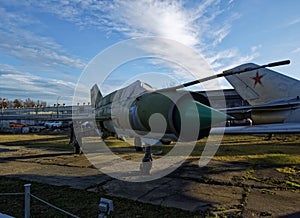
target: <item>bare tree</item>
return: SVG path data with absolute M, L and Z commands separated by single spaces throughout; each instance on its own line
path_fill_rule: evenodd
M 35 105 L 35 103 L 32 99 L 28 98 L 27 98 L 24 103 L 24 107 L 34 107 Z
M 7 99 L 5 98 L 1 98 L 0 100 L 1 106 L 0 104 L 1 108 L 2 109 L 7 108 L 8 104 Z
M 23 106 L 23 104 L 21 100 L 19 99 L 15 99 L 13 102 L 13 107 L 15 108 L 19 108 Z

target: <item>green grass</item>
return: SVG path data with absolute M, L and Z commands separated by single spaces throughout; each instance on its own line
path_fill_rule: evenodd
M 69 140 L 69 136 L 65 133 L 55 134 L 37 134 L 33 133 L 31 134 L 0 134 L 0 143 L 1 145 L 12 146 L 21 146 L 32 147 L 41 148 L 45 147 L 50 148 L 71 149 L 72 149 L 72 146 L 68 144 Z
M 274 137 L 270 140 L 265 140 L 261 137 L 249 136 L 225 136 L 214 158 L 215 160 L 226 161 L 242 161 L 247 162 L 253 164 L 270 164 L 275 165 L 296 164 L 300 164 L 300 137 L 290 136 L 290 138 L 282 137 Z M 195 148 L 200 152 L 196 153 L 198 156 L 201 151 L 201 144 L 199 148 Z
M 235 162 L 244 162 L 253 165 L 272 165 L 276 166 L 295 165 L 300 165 L 300 136 L 289 135 L 291 136 L 276 136 L 269 140 L 265 140 L 264 137 L 254 136 L 224 136 L 222 142 L 213 158 L 213 160 Z M 113 149 L 116 148 L 133 148 L 132 142 L 123 142 L 109 137 L 105 142 L 107 146 Z M 199 140 L 189 158 L 197 159 L 201 156 L 206 144 L 206 139 Z M 158 146 L 153 146 L 153 150 L 162 150 L 163 154 L 167 154 L 174 146 L 175 142 L 170 145 Z M 210 141 L 218 143 L 218 138 L 212 137 Z M 124 152 L 117 151 L 119 154 Z
M 114 217 L 191 217 L 202 217 L 198 214 L 185 211 L 179 209 L 162 207 L 135 201 L 127 199 L 108 196 L 101 192 L 97 193 L 74 189 L 67 187 L 52 186 L 38 183 L 30 182 L 32 184 L 31 189 L 31 194 L 32 194 L 71 213 L 80 217 L 97 217 L 99 213 L 98 208 L 99 201 L 101 197 L 105 197 L 109 199 L 113 200 L 115 210 Z M 0 196 L 0 211 L 15 217 L 24 217 L 24 196 Z M 31 199 L 31 217 L 69 217 L 32 198 Z M 0 177 L 0 193 L 11 192 L 24 192 L 24 184 L 29 183 L 23 180 Z
M 262 137 L 254 136 L 225 136 L 214 157 L 215 160 L 226 161 L 241 161 L 248 162 L 252 164 L 276 164 L 280 165 L 289 164 L 300 164 L 300 137 L 295 135 L 289 136 L 278 136 L 274 137 L 270 140 L 266 140 Z M 0 134 L 0 144 L 10 146 L 14 145 L 41 148 L 46 147 L 73 150 L 72 146 L 68 144 L 69 140 L 68 132 L 64 132 L 57 134 L 50 133 L 47 135 L 46 133 L 38 134 L 21 134 L 17 135 L 9 134 Z M 129 140 L 126 142 L 112 138 L 105 139 L 105 144 L 112 149 L 118 149 L 118 154 L 126 153 L 127 151 L 122 152 L 121 148 L 132 148 L 134 153 L 133 144 L 133 140 Z M 202 154 L 204 147 L 206 144 L 206 139 L 198 141 L 191 155 L 191 158 L 199 158 Z M 153 146 L 153 150 L 162 150 L 165 155 L 173 148 L 175 143 L 170 144 L 172 145 L 158 146 Z M 214 139 L 218 143 L 218 138 L 212 137 L 211 141 L 214 142 Z M 93 141 L 93 138 L 86 138 L 90 141 Z M 94 140 L 99 140 L 98 138 L 94 138 Z
M 285 181 L 286 184 L 292 187 L 299 188 L 300 188 L 300 184 L 294 183 L 296 182 L 289 181 Z
M 277 171 L 281 173 L 296 175 L 300 175 L 300 170 L 298 169 L 295 168 L 297 167 L 285 167 L 281 168 L 276 168 Z

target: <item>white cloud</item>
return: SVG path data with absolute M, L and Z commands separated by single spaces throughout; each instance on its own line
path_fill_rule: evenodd
M 75 1 L 54 1 L 50 4 L 48 0 L 31 0 L 31 6 L 33 5 L 41 11 L 53 13 L 62 19 L 67 20 L 83 28 L 92 26 L 109 31 L 117 31 L 128 37 L 157 36 L 169 38 L 180 42 L 188 46 L 197 47 L 201 46 L 201 52 L 205 49 L 211 49 L 220 43 L 230 33 L 232 23 L 236 20 L 240 18 L 240 14 L 230 11 L 230 6 L 235 2 L 231 1 L 226 3 L 219 0 L 204 0 L 196 2 L 192 1 L 177 1 L 167 0 L 163 1 L 147 0 L 140 0 L 124 1 L 122 0 L 108 1 L 79 0 Z
M 72 101 L 75 85 L 77 84 L 56 79 L 51 79 L 38 76 L 28 73 L 24 73 L 17 70 L 13 67 L 8 65 L 0 65 L 0 89 L 1 97 L 5 97 L 11 100 L 18 98 L 24 99 L 29 98 L 34 98 L 47 101 L 48 103 L 55 102 L 58 96 L 61 96 L 65 103 L 70 105 Z
M 295 25 L 300 23 L 300 19 L 298 18 L 296 19 L 295 19 L 291 21 L 286 25 L 289 26 Z
M 230 12 L 220 6 L 222 1 L 204 0 L 200 2 L 186 1 L 177 1 L 167 0 L 163 1 L 147 0 L 143 0 L 123 1 L 119 0 L 113 1 L 79 1 L 55 1 L 51 2 L 44 0 L 31 0 L 29 5 L 35 7 L 39 10 L 49 13 L 53 13 L 62 19 L 74 23 L 82 28 L 95 27 L 106 31 L 112 33 L 116 31 L 129 38 L 134 37 L 156 36 L 175 40 L 187 46 L 195 48 L 206 56 L 206 51 L 215 49 L 213 48 L 221 43 L 226 36 L 230 33 L 232 22 L 239 18 L 239 14 Z M 24 7 L 28 7 L 28 4 L 24 3 Z M 232 4 L 232 0 L 226 4 Z M 222 19 L 217 19 L 222 15 Z
M 198 38 L 199 31 L 192 25 L 193 14 L 188 14 L 182 7 L 181 3 L 173 1 L 138 1 L 130 3 L 123 1 L 118 1 L 109 15 L 111 20 L 116 20 L 112 27 L 116 30 L 122 32 L 130 37 L 153 36 L 157 36 L 172 39 L 182 43 L 188 46 L 194 46 L 199 43 Z
M 218 52 L 214 52 L 216 46 L 219 45 L 230 32 L 232 22 L 240 17 L 237 13 L 233 13 L 227 17 L 223 18 L 221 22 L 215 20 L 225 12 L 219 5 L 220 1 L 214 1 L 208 0 L 192 5 L 195 7 L 187 6 L 184 2 L 164 1 L 115 1 L 115 3 L 110 5 L 106 19 L 111 21 L 109 28 L 122 33 L 129 37 L 156 36 L 171 39 L 179 42 L 200 52 L 200 56 L 204 56 L 214 69 L 218 69 L 227 65 L 231 65 L 231 62 L 237 62 L 237 59 L 249 60 L 253 57 L 250 55 L 243 57 L 240 52 L 236 49 L 227 50 Z M 151 46 L 145 46 L 146 50 L 154 53 L 165 54 L 166 59 L 176 60 L 180 60 L 181 63 L 185 63 L 198 79 L 209 75 L 209 70 L 204 67 L 206 65 L 199 63 L 199 54 L 190 55 L 181 51 L 175 51 L 173 47 L 159 44 L 155 45 L 151 44 Z M 173 67 L 174 73 L 182 77 L 182 71 Z
M 290 53 L 300 53 L 300 47 L 298 48 L 297 48 Z
M 251 51 L 254 53 L 258 51 L 262 46 L 261 44 L 257 45 L 251 47 Z
M 73 68 L 81 69 L 86 65 L 83 61 L 79 59 L 66 54 L 63 48 L 52 39 L 47 37 L 43 37 L 35 34 L 26 29 L 26 26 L 28 26 L 38 22 L 29 17 L 25 15 L 20 13 L 16 14 L 16 13 L 9 12 L 2 8 L 0 8 L 0 19 L 2 23 L 6 23 L 0 29 L 0 50 L 2 55 L 6 55 L 11 57 L 16 58 L 27 63 L 34 63 L 35 66 L 49 67 L 54 68 L 58 66 L 63 67 L 67 66 Z
M 232 23 L 241 16 L 237 13 L 233 13 L 223 16 L 228 11 L 220 8 L 220 1 L 205 0 L 199 3 L 188 6 L 185 2 L 163 1 L 117 1 L 109 7 L 107 19 L 111 21 L 110 28 L 120 32 L 130 37 L 155 36 L 171 39 L 179 42 L 196 50 L 207 59 L 214 69 L 215 66 L 231 65 L 231 62 L 236 62 L 236 59 L 242 59 L 249 60 L 253 55 L 243 56 L 236 48 L 218 52 L 215 48 L 223 41 L 230 32 Z M 193 57 L 177 54 L 181 59 L 185 58 L 184 62 L 188 63 L 195 72 L 202 72 L 201 67 Z M 165 49 L 168 51 L 166 55 L 175 59 L 176 54 L 175 51 Z M 165 48 L 158 44 L 156 49 L 155 47 L 148 48 L 148 50 L 153 50 L 157 49 L 161 52 Z
M 258 53 L 255 51 L 251 54 L 243 56 L 236 48 L 223 51 L 216 51 L 216 47 L 230 34 L 232 22 L 240 17 L 238 14 L 227 11 L 224 6 L 225 2 L 210 0 L 204 0 L 200 2 L 188 1 L 174 1 L 170 0 L 162 1 L 147 0 L 137 1 L 123 1 L 119 0 L 113 1 L 95 1 L 91 0 L 61 1 L 36 0 L 26 1 L 3 1 L 7 4 L 14 4 L 19 7 L 23 7 L 28 10 L 37 10 L 41 13 L 51 13 L 62 19 L 77 25 L 81 28 L 95 27 L 105 31 L 109 34 L 114 34 L 114 32 L 122 33 L 126 38 L 136 37 L 153 36 L 171 39 L 179 42 L 193 49 L 206 58 L 214 69 L 221 69 L 239 61 L 250 60 Z M 66 54 L 62 47 L 52 40 L 48 38 L 35 35 L 23 28 L 24 23 L 33 22 L 32 20 L 24 15 L 16 16 L 8 12 L 4 11 L 4 15 L 10 25 L 9 31 L 3 31 L 3 37 L 10 40 L 0 42 L 0 49 L 4 49 L 7 54 L 19 58 L 23 58 L 29 61 L 39 61 L 45 66 L 60 66 L 67 65 L 79 68 L 84 65 L 83 61 Z M 200 73 L 206 70 L 197 60 L 197 56 L 184 55 L 178 51 L 172 50 L 158 44 L 155 46 L 145 46 L 145 49 L 154 53 L 159 52 L 174 60 L 180 60 L 190 67 L 193 72 L 198 73 L 200 79 L 205 76 Z M 173 68 L 176 74 L 182 77 L 182 70 L 177 68 Z M 232 4 L 232 0 L 230 2 L 226 4 Z

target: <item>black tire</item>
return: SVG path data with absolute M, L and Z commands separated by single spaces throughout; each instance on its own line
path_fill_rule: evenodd
M 159 141 L 164 145 L 170 145 L 172 141 L 168 140 L 164 140 L 162 139 Z
M 81 152 L 80 146 L 74 146 L 74 154 L 80 154 Z
M 138 152 L 142 152 L 143 151 L 143 147 L 137 146 L 135 146 L 135 150 Z

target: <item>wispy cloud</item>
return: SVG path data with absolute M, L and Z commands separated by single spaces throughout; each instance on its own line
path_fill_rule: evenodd
M 298 18 L 296 19 L 295 19 L 291 21 L 286 25 L 290 26 L 295 25 L 300 23 L 300 19 Z
M 39 13 L 50 13 L 63 20 L 79 26 L 81 28 L 98 28 L 104 31 L 109 35 L 118 34 L 122 34 L 126 38 L 152 36 L 167 38 L 178 42 L 197 51 L 197 55 L 185 55 L 177 51 L 167 49 L 170 47 L 161 47 L 160 45 L 143 47 L 153 52 L 164 52 L 171 60 L 180 60 L 190 67 L 191 71 L 199 73 L 199 78 L 206 75 L 200 73 L 206 70 L 203 64 L 199 63 L 197 57 L 204 56 L 214 69 L 221 69 L 226 66 L 230 66 L 234 63 L 245 60 L 251 60 L 258 52 L 249 50 L 250 55 L 242 55 L 237 48 L 222 50 L 215 49 L 230 33 L 234 20 L 238 19 L 239 15 L 228 10 L 224 4 L 233 4 L 232 1 L 225 3 L 220 0 L 204 0 L 200 2 L 190 1 L 174 1 L 170 0 L 160 1 L 151 0 L 115 1 L 95 1 L 91 0 L 63 1 L 33 0 L 27 1 L 7 0 L 3 0 L 3 3 L 24 9 L 24 11 L 39 11 Z M 7 55 L 30 62 L 36 62 L 45 67 L 62 66 L 69 66 L 78 68 L 82 68 L 85 63 L 80 59 L 67 54 L 61 46 L 52 39 L 40 36 L 31 32 L 26 29 L 26 25 L 32 24 L 39 21 L 35 21 L 24 13 L 16 15 L 1 8 L 0 18 L 7 23 L 7 27 L 0 28 L 0 48 L 1 52 Z M 182 76 L 182 70 L 173 68 L 178 75 Z M 29 81 L 33 81 L 32 74 Z
M 123 1 L 119 0 L 111 1 L 94 1 L 90 0 L 86 1 L 54 1 L 52 4 L 45 0 L 31 0 L 30 3 L 23 3 L 23 7 L 30 7 L 33 5 L 39 10 L 45 12 L 54 14 L 61 19 L 66 20 L 83 28 L 95 27 L 104 30 L 109 34 L 120 33 L 129 38 L 134 37 L 156 36 L 174 40 L 196 49 L 205 56 L 213 50 L 215 46 L 221 43 L 231 31 L 231 25 L 240 15 L 234 12 L 227 11 L 230 9 L 225 9 L 224 4 L 233 4 L 232 1 L 225 3 L 218 0 L 204 0 L 200 2 L 188 1 L 174 1 L 170 0 L 162 1 L 147 0 L 137 1 Z
M 298 48 L 297 48 L 290 53 L 300 53 L 300 47 Z
M 35 68 L 38 66 L 55 68 L 56 67 L 66 67 L 77 68 L 82 69 L 86 64 L 80 59 L 67 54 L 62 47 L 52 39 L 47 37 L 40 36 L 26 29 L 26 27 L 37 23 L 39 22 L 21 13 L 15 13 L 9 12 L 3 8 L 0 8 L 0 17 L 1 23 L 6 24 L 1 26 L 0 31 L 0 48 L 1 54 L 15 58 L 22 61 L 26 63 L 34 63 Z
M 85 65 L 85 61 L 68 53 L 63 47 L 52 38 L 43 36 L 39 34 L 42 31 L 33 31 L 36 29 L 43 28 L 43 24 L 31 14 L 21 10 L 10 10 L 0 6 L 0 21 L 3 24 L 0 29 L 0 52 L 2 57 L 9 59 L 9 63 L 19 63 L 15 66 L 0 64 L 0 91 L 1 95 L 9 99 L 20 98 L 38 98 L 51 102 L 59 96 L 69 104 L 72 102 L 72 97 L 74 92 L 75 84 L 72 82 L 76 80 L 72 74 L 74 71 L 83 69 Z M 18 7 L 29 6 L 30 2 L 23 2 L 21 3 L 12 1 L 7 3 L 12 6 Z M 67 78 L 67 82 L 62 80 Z
M 137 1 L 130 4 L 124 1 L 117 1 L 113 7 L 109 15 L 109 19 L 117 21 L 113 23 L 112 28 L 130 37 L 155 36 L 163 37 L 175 40 L 189 46 L 194 46 L 199 44 L 199 36 L 200 32 L 193 23 L 197 17 L 193 16 L 198 12 L 191 13 L 183 8 L 181 2 L 171 1 Z
M 230 34 L 232 23 L 241 16 L 234 12 L 230 12 L 220 6 L 221 1 L 203 0 L 205 1 L 195 3 L 178 1 L 133 1 L 129 2 L 125 1 L 116 1 L 108 7 L 106 19 L 112 23 L 108 27 L 115 31 L 121 32 L 128 37 L 155 36 L 171 39 L 190 47 L 196 50 L 208 60 L 212 67 L 230 65 L 230 62 L 237 62 L 237 59 L 241 59 L 243 55 L 236 49 L 230 49 L 218 52 L 215 48 Z M 182 54 L 180 58 L 185 58 L 184 62 L 189 63 L 190 68 L 194 68 L 194 72 L 201 72 L 201 67 L 199 63 L 195 62 L 195 58 L 188 56 Z M 167 54 L 174 58 L 175 54 L 171 49 Z M 251 59 L 252 55 L 246 55 L 245 59 Z M 161 45 L 157 45 L 159 51 Z M 154 47 L 148 49 L 154 50 Z M 214 57 L 212 62 L 210 58 Z M 203 75 L 198 76 L 203 77 Z
M 10 100 L 12 100 L 17 96 L 22 99 L 29 98 L 27 97 L 48 101 L 48 103 L 54 103 L 48 100 L 51 99 L 55 99 L 60 95 L 64 101 L 69 104 L 71 103 L 73 96 L 74 89 L 76 84 L 71 82 L 68 82 L 56 79 L 52 79 L 41 77 L 28 73 L 21 72 L 17 70 L 13 67 L 8 65 L 0 65 L 0 90 L 1 96 L 4 96 Z
M 124 34 L 130 37 L 153 36 L 163 37 L 175 40 L 188 46 L 200 48 L 205 48 L 208 41 L 209 44 L 214 46 L 221 42 L 226 37 L 230 30 L 232 21 L 235 16 L 230 16 L 224 20 L 219 25 L 215 22 L 218 15 L 222 14 L 222 9 L 219 8 L 219 1 L 205 0 L 201 2 L 190 4 L 179 1 L 133 1 L 129 2 L 123 1 L 117 1 L 109 7 L 107 18 L 111 21 L 111 28 Z

